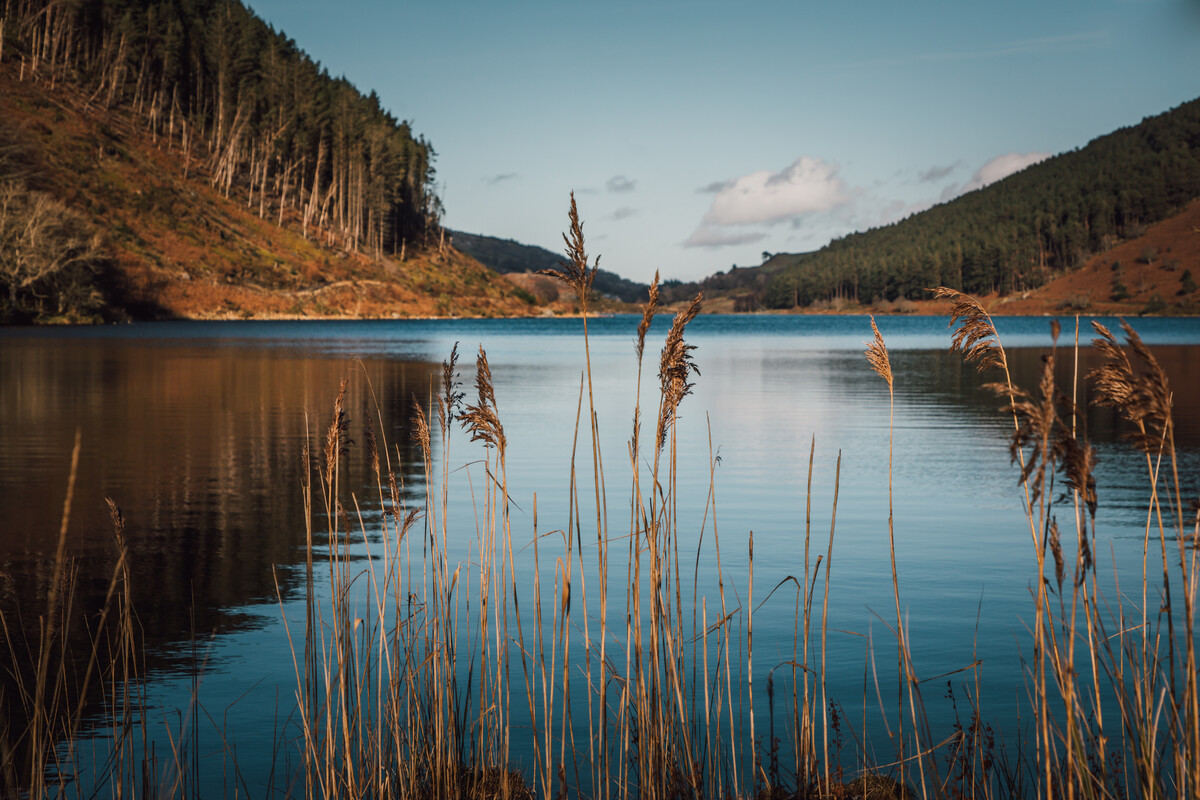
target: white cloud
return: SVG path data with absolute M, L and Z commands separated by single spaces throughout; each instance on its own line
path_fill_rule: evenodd
M 611 178 L 607 181 L 606 186 L 609 192 L 618 193 L 625 193 L 633 191 L 636 187 L 636 180 L 632 180 L 623 175 L 618 175 Z
M 615 221 L 620 221 L 638 215 L 638 210 L 627 206 L 623 206 L 618 208 L 609 215 L 608 219 Z
M 702 225 L 683 243 L 683 247 L 717 248 L 727 246 L 740 245 L 755 242 L 766 238 L 766 233 L 749 231 L 740 233 L 734 232 L 727 232 Z
M 697 193 L 710 193 L 715 194 L 729 187 L 734 183 L 730 180 L 718 181 L 712 182 L 703 187 L 696 189 Z
M 928 169 L 919 171 L 917 177 L 918 183 L 935 183 L 946 177 L 957 168 L 958 162 L 947 165 L 932 165 Z
M 484 182 L 488 185 L 495 185 L 512 180 L 518 177 L 517 173 L 513 172 L 496 175 L 484 178 Z
M 838 175 L 838 166 L 820 159 L 803 156 L 781 172 L 757 171 L 730 181 L 717 191 L 702 225 L 714 226 L 770 224 L 810 214 L 828 211 L 847 202 L 849 198 L 844 182 Z
M 1052 154 L 1044 152 L 1031 152 L 1025 154 L 1011 153 L 998 156 L 990 160 L 981 167 L 967 184 L 956 194 L 963 194 L 983 187 L 1000 180 L 1048 158 Z
M 840 175 L 838 164 L 805 155 L 780 172 L 758 171 L 730 180 L 710 183 L 697 191 L 713 195 L 710 206 L 696 229 L 683 243 L 684 247 L 716 248 L 750 244 L 777 235 L 771 231 L 781 224 L 797 232 L 786 241 L 795 241 L 797 236 L 815 241 L 897 222 L 964 193 L 988 185 L 1047 158 L 1049 152 L 1009 153 L 987 161 L 968 182 L 953 182 L 943 187 L 939 198 L 889 198 L 888 181 L 870 189 L 848 185 Z M 961 161 L 947 164 L 936 164 L 915 171 L 916 184 L 929 187 L 944 180 L 961 167 Z M 891 181 L 913 185 L 914 172 L 893 175 Z

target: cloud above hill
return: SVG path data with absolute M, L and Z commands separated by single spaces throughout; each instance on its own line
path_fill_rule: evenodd
M 1048 158 L 1052 154 L 1047 152 L 1031 152 L 1026 154 L 1012 153 L 1000 155 L 986 162 L 963 187 L 957 194 L 963 194 L 983 187 L 1000 180 Z
M 849 202 L 854 194 L 838 174 L 838 165 L 818 158 L 803 156 L 779 172 L 761 170 L 730 180 L 710 183 L 698 191 L 713 194 L 713 201 L 697 229 L 683 244 L 688 247 L 715 247 L 756 241 L 764 237 L 765 233 L 746 231 L 745 227 L 768 226 L 789 221 L 795 225 L 806 216 L 828 212 Z
M 918 172 L 917 179 L 918 183 L 936 183 L 946 177 L 957 168 L 958 162 L 947 165 L 933 165 L 926 169 Z
M 982 165 L 967 182 L 953 181 L 943 187 L 938 197 L 922 196 L 922 189 L 915 194 L 904 186 L 928 187 L 941 182 L 963 166 L 960 161 L 932 165 L 868 187 L 850 186 L 841 175 L 838 163 L 805 155 L 778 172 L 762 170 L 727 180 L 713 181 L 697 189 L 697 193 L 713 195 L 710 205 L 694 232 L 682 243 L 684 247 L 717 248 L 748 244 L 764 239 L 779 240 L 774 230 L 782 224 L 794 232 L 785 241 L 818 239 L 890 224 L 966 193 L 984 187 L 1050 157 L 1050 153 L 1043 152 L 999 154 Z
M 717 229 L 701 226 L 684 242 L 684 247 L 693 247 L 714 248 L 746 244 L 759 241 L 766 238 L 767 233 L 750 231 L 742 232 L 725 232 Z

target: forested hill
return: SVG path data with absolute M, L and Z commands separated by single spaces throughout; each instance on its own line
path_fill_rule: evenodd
M 560 268 L 565 256 L 538 246 L 522 244 L 512 240 L 454 231 L 449 233 L 454 247 L 501 274 L 525 273 Z M 609 271 L 601 269 L 597 273 L 592 287 L 596 293 L 629 303 L 640 303 L 646 300 L 648 285 L 629 280 Z
M 1089 256 L 1142 234 L 1147 226 L 1179 212 L 1192 199 L 1200 196 L 1200 99 L 1096 139 L 1083 148 L 1060 154 L 996 183 L 910 217 L 896 224 L 839 238 L 815 253 L 773 256 L 760 270 L 745 271 L 758 282 L 741 286 L 746 301 L 773 308 L 786 308 L 839 297 L 866 303 L 876 299 L 923 298 L 927 287 L 946 285 L 974 294 L 1018 292 L 1040 286 L 1052 278 L 1083 266 Z
M 509 283 L 445 246 L 431 144 L 381 105 L 379 99 L 334 76 L 237 0 L 5 0 L 0 3 L 0 266 L 0 322 L 185 316 L 430 315 L 520 313 L 525 306 Z
M 22 60 L 22 73 L 78 82 L 90 91 L 90 102 L 99 109 L 126 108 L 143 117 L 153 136 L 177 140 L 183 161 L 196 160 L 225 194 L 247 193 L 252 204 L 276 214 L 289 204 L 301 209 L 303 225 L 322 228 L 369 251 L 399 250 L 438 235 L 439 202 L 433 190 L 433 147 L 381 107 L 376 94 L 365 96 L 344 79 L 334 78 L 285 35 L 274 30 L 236 0 L 8 0 L 4 28 L 23 52 L 8 55 Z

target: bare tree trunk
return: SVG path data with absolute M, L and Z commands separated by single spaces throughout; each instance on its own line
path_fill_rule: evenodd
M 255 183 L 258 174 L 257 151 L 257 143 L 252 143 L 249 160 L 250 164 L 247 200 L 247 208 L 253 208 Z
M 287 200 L 287 195 L 292 173 L 295 166 L 294 162 L 289 162 L 283 173 L 279 205 L 278 225 L 282 228 L 284 217 L 284 211 Z
M 303 234 L 306 239 L 308 226 L 316 213 L 319 201 L 320 189 L 320 176 L 323 158 L 325 154 L 325 144 L 323 139 L 319 144 L 317 159 L 312 186 L 310 190 L 309 200 L 303 218 Z
M 191 139 L 186 119 L 181 120 L 182 130 L 182 143 L 184 151 L 184 179 L 187 179 L 190 167 L 190 153 Z
M 170 153 L 173 144 L 173 140 L 175 124 L 175 117 L 178 106 L 177 94 L 178 92 L 178 84 L 173 84 L 171 104 L 169 113 L 168 132 L 168 138 L 167 149 Z
M 126 36 L 122 34 L 117 50 L 116 55 L 112 62 L 111 69 L 108 76 L 108 90 L 105 102 L 105 111 L 111 107 L 114 95 L 118 91 L 119 85 L 122 80 L 124 69 L 124 65 L 126 54 Z

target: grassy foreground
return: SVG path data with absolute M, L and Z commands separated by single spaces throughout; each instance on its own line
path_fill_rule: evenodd
M 1138 432 L 1131 443 L 1146 455 L 1147 481 L 1143 571 L 1114 598 L 1100 590 L 1110 582 L 1093 556 L 1097 503 L 1092 453 L 1071 386 L 1056 386 L 1053 349 L 1036 388 L 1013 386 L 1005 352 L 985 308 L 971 298 L 943 288 L 937 294 L 953 305 L 954 348 L 1000 378 L 993 386 L 1013 421 L 1012 446 L 1038 571 L 1030 584 L 1034 615 L 1027 663 L 1032 735 L 1018 752 L 998 752 L 976 710 L 982 689 L 969 666 L 967 716 L 951 731 L 931 731 L 905 630 L 902 596 L 913 589 L 891 562 L 898 685 L 874 688 L 891 737 L 892 757 L 844 765 L 838 753 L 844 725 L 825 685 L 827 618 L 837 499 L 835 490 L 829 535 L 811 529 L 811 456 L 802 573 L 796 577 L 793 657 L 766 672 L 754 659 L 755 608 L 774 587 L 755 587 L 753 537 L 746 575 L 722 571 L 711 462 L 704 541 L 716 553 L 717 594 L 693 600 L 690 553 L 681 552 L 674 419 L 698 372 L 684 335 L 701 298 L 676 315 L 658 359 L 659 396 L 635 399 L 627 452 L 630 486 L 609 490 L 592 396 L 586 306 L 594 270 L 572 200 L 566 264 L 553 275 L 576 292 L 584 306 L 582 352 L 585 371 L 571 470 L 570 522 L 563 531 L 514 531 L 509 516 L 505 437 L 486 354 L 480 349 L 470 401 L 457 384 L 457 352 L 450 354 L 429 417 L 418 404 L 414 436 L 424 450 L 426 495 L 420 507 L 405 504 L 384 443 L 369 424 L 356 436 L 371 456 L 381 516 L 362 513 L 339 475 L 352 435 L 340 391 L 305 493 L 308 513 L 305 618 L 285 617 L 295 665 L 296 733 L 276 740 L 281 761 L 293 764 L 266 793 L 315 797 L 484 798 L 579 796 L 593 798 L 1193 797 L 1200 793 L 1200 702 L 1195 651 L 1197 513 L 1184 500 L 1175 456 L 1170 386 L 1151 352 L 1128 326 L 1125 347 L 1100 325 L 1095 333 L 1105 365 L 1089 376 L 1097 403 L 1118 408 Z M 9 620 L 0 617 L 9 664 L 33 663 L 17 673 L 19 694 L 0 703 L 0 792 L 4 796 L 195 796 L 199 756 L 180 743 L 170 753 L 148 751 L 139 638 L 123 555 L 113 572 L 107 602 L 91 619 L 90 648 L 82 660 L 67 659 L 74 572 L 65 550 L 70 487 L 41 635 L 26 659 Z M 450 519 L 450 431 L 460 424 L 482 445 L 488 479 L 475 498 L 476 520 Z M 75 781 L 83 732 L 99 704 L 111 747 L 90 770 L 96 786 Z M 892 390 L 894 380 L 886 344 L 876 328 L 865 353 L 868 364 Z M 656 280 L 637 331 L 638 371 L 658 299 Z M 477 532 L 472 552 L 452 552 L 453 529 L 474 524 Z M 113 505 L 114 545 L 124 554 L 123 519 Z M 364 571 L 349 550 L 369 548 L 375 565 Z M 533 550 L 533 572 L 518 571 L 517 550 Z M 590 494 L 596 513 L 581 512 L 580 493 Z

